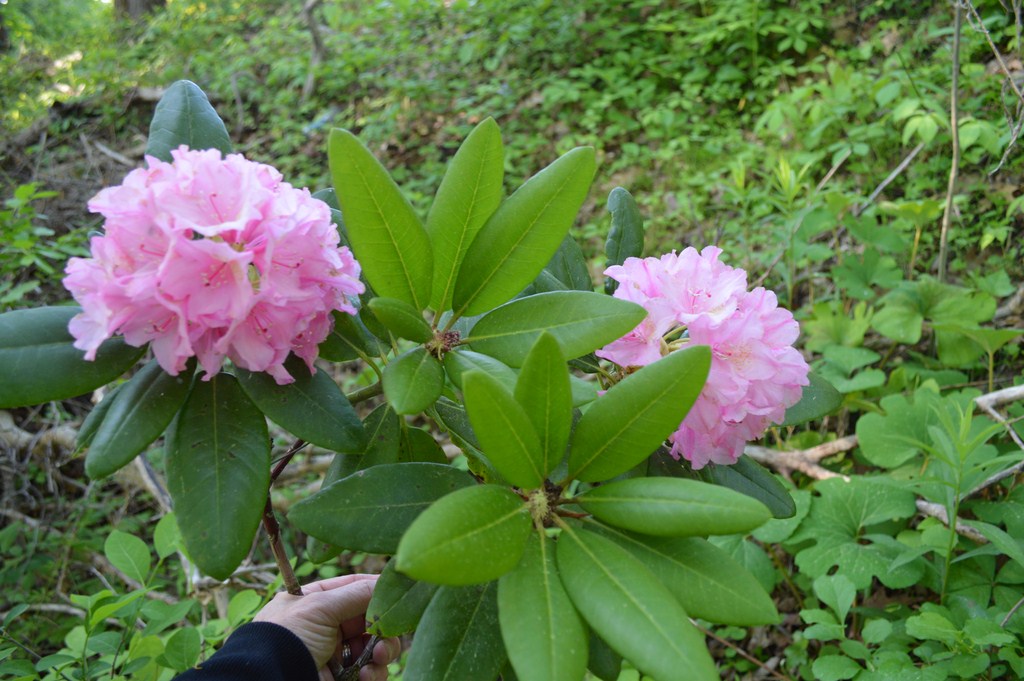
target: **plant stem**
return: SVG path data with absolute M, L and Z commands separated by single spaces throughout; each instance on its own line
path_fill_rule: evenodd
M 303 596 L 302 591 L 289 560 L 281 538 L 280 528 L 274 512 L 269 490 L 262 518 L 263 525 L 271 545 L 271 549 L 280 572 L 286 589 L 289 594 L 296 596 Z
M 960 147 L 958 125 L 958 88 L 960 64 L 960 43 L 963 12 L 958 1 L 954 8 L 955 13 L 953 43 L 950 119 L 952 142 L 952 158 L 947 190 L 946 201 L 941 226 L 938 271 L 938 278 L 940 282 L 944 282 L 946 277 L 946 263 L 948 256 L 948 234 L 953 208 L 953 197 L 955 192 L 960 158 Z
M 270 484 L 273 485 L 282 473 L 284 469 L 298 451 L 305 447 L 307 443 L 303 439 L 299 438 L 292 445 L 281 458 L 271 473 Z
M 378 382 L 360 389 L 346 396 L 351 404 L 353 405 L 379 395 L 382 394 L 382 382 L 378 380 Z

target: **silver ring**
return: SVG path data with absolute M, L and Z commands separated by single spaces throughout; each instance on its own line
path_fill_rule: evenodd
M 342 663 L 345 668 L 351 666 L 353 656 L 352 651 L 350 646 L 347 642 L 343 642 L 342 647 Z

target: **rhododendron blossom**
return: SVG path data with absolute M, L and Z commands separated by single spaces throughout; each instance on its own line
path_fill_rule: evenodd
M 786 408 L 800 400 L 810 367 L 793 345 L 800 330 L 790 311 L 778 307 L 776 294 L 761 287 L 748 291 L 746 271 L 719 262 L 720 248 L 708 246 L 699 253 L 693 247 L 657 258 L 628 258 L 622 265 L 610 267 L 604 273 L 619 282 L 614 296 L 640 304 L 649 314 L 632 332 L 597 351 L 597 355 L 624 367 L 648 365 L 675 349 L 692 345 L 709 345 L 713 358 L 705 387 L 677 431 L 670 436 L 672 456 L 686 458 L 696 470 L 711 462 L 722 464 L 736 463 L 746 441 L 758 438 L 771 423 L 782 422 Z
M 105 216 L 104 235 L 91 238 L 91 258 L 71 258 L 63 282 L 84 310 L 73 318 L 68 328 L 88 360 L 93 360 L 102 341 L 115 334 L 123 334 L 126 342 L 138 347 L 149 343 L 160 366 L 174 376 L 183 370 L 189 357 L 196 356 L 208 378 L 219 372 L 226 357 L 244 369 L 269 372 L 280 385 L 294 380 L 282 364 L 292 351 L 312 369 L 319 346 L 333 326 L 332 311 L 357 312 L 347 297 L 363 293 L 359 266 L 347 247 L 341 246 L 327 205 L 285 182 L 277 170 L 234 154 L 223 157 L 218 150 L 190 150 L 183 146 L 173 151 L 171 164 L 147 156 L 148 168 L 132 171 L 119 186 L 102 190 L 88 204 L 91 211 Z

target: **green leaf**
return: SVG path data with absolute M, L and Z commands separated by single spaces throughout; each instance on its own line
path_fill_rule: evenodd
M 589 482 L 609 479 L 630 469 L 649 456 L 671 432 L 677 429 L 703 387 L 710 365 L 710 350 L 705 346 L 695 346 L 678 351 L 640 369 L 609 389 L 606 394 L 594 402 L 580 420 L 573 434 L 569 460 L 569 477 Z
M 395 558 L 398 570 L 415 579 L 453 586 L 476 584 L 496 579 L 516 566 L 522 555 L 531 527 L 529 508 L 522 499 L 503 486 L 491 485 L 475 485 L 454 492 L 439 500 L 418 516 L 401 539 Z
M 796 554 L 795 563 L 810 579 L 834 572 L 846 575 L 858 590 L 867 588 L 875 576 L 891 588 L 905 588 L 919 580 L 924 569 L 919 563 L 913 562 L 893 568 L 894 555 L 882 544 L 865 540 L 866 528 L 876 524 L 912 517 L 916 512 L 914 493 L 882 484 L 878 480 L 853 477 L 848 481 L 838 478 L 822 480 L 815 484 L 815 489 L 820 495 L 813 499 L 810 513 L 787 543 L 795 546 L 807 541 L 811 544 Z
M 558 540 L 557 559 L 563 583 L 574 605 L 589 625 L 613 648 L 643 672 L 659 679 L 715 680 L 719 678 L 702 636 L 690 622 L 687 614 L 670 593 L 644 565 L 625 550 L 608 539 L 585 530 L 565 527 Z
M 541 333 L 545 331 L 554 336 L 566 358 L 576 358 L 616 340 L 630 331 L 646 317 L 646 311 L 636 304 L 597 293 L 577 291 L 561 291 L 537 294 L 509 302 L 483 316 L 476 324 L 466 341 L 477 351 L 490 355 L 513 367 L 520 366 Z
M 332 314 L 334 322 L 332 330 L 318 348 L 319 356 L 326 360 L 334 362 L 341 362 L 353 360 L 361 357 L 361 353 L 373 355 L 380 353 L 380 344 L 367 328 L 359 315 L 352 315 L 335 310 Z
M 434 595 L 440 587 L 436 585 L 411 579 L 398 572 L 395 568 L 395 561 L 390 561 L 385 567 L 377 582 L 370 602 L 367 608 L 366 617 L 369 632 L 384 637 L 399 636 L 414 631 Z
M 586 259 L 579 245 L 571 235 L 566 235 L 558 249 L 542 272 L 554 278 L 560 285 L 557 290 L 575 290 L 593 292 L 594 289 Z
M 178 526 L 176 518 L 173 512 L 167 512 L 157 523 L 154 530 L 153 541 L 154 548 L 159 558 L 164 559 L 176 552 L 180 547 L 182 539 L 180 529 Z
M 141 584 L 145 584 L 147 580 L 151 561 L 150 551 L 145 542 L 141 539 L 131 534 L 115 529 L 108 535 L 104 545 L 104 554 L 113 566 L 130 578 Z
M 829 606 L 837 616 L 837 622 L 843 625 L 856 597 L 856 590 L 853 583 L 844 575 L 840 573 L 832 575 L 822 575 L 816 578 L 813 583 L 814 592 L 822 602 Z
M 598 636 L 591 630 L 589 634 L 589 651 L 587 667 L 591 674 L 604 681 L 618 681 L 621 672 L 622 657 L 614 651 Z
M 539 439 L 540 451 L 539 467 L 543 477 L 548 474 L 564 459 L 572 422 L 572 393 L 566 364 L 557 342 L 549 333 L 543 331 L 523 364 L 514 394 L 516 400 L 526 413 Z
M 210 103 L 206 95 L 195 83 L 185 80 L 179 80 L 169 86 L 157 104 L 150 124 L 149 135 L 145 153 L 166 162 L 172 162 L 171 152 L 183 144 L 195 150 L 218 149 L 225 155 L 233 151 L 226 127 Z
M 474 370 L 488 374 L 510 393 L 515 389 L 518 377 L 515 371 L 502 362 L 488 355 L 459 348 L 459 349 L 445 354 L 444 363 L 448 376 L 459 389 L 463 389 L 463 378 L 465 374 Z
M 766 522 L 771 516 L 767 508 L 753 498 L 725 488 L 693 480 L 667 477 L 647 477 L 619 480 L 596 487 L 574 498 L 574 502 L 604 522 L 624 529 L 656 536 L 701 536 L 746 533 Z
M 383 375 L 383 391 L 388 402 L 398 414 L 416 414 L 428 408 L 440 397 L 444 383 L 444 371 L 439 361 L 423 347 L 416 347 L 393 360 L 385 368 Z
M 452 296 L 459 270 L 467 251 L 479 231 L 501 202 L 504 171 L 504 154 L 500 131 L 493 118 L 487 117 L 468 135 L 450 162 L 436 194 L 426 221 L 426 228 L 432 244 L 434 258 L 433 283 L 430 308 L 440 311 L 450 309 Z
M 523 489 L 534 489 L 540 487 L 546 474 L 544 454 L 540 441 L 527 413 L 507 390 L 494 378 L 477 370 L 463 376 L 463 386 L 466 408 L 475 434 L 490 462 L 508 482 Z
M 130 368 L 145 350 L 129 346 L 120 338 L 107 340 L 101 345 L 94 361 L 85 361 L 83 352 L 73 347 L 74 339 L 67 330 L 70 319 L 82 309 L 81 307 L 47 307 L 9 311 L 0 315 L 0 408 L 27 406 L 74 397 L 91 391 L 112 381 Z
M 930 611 L 925 611 L 906 619 L 906 633 L 918 639 L 940 641 L 951 646 L 955 644 L 959 636 L 959 629 L 948 619 L 938 612 Z
M 776 623 L 779 617 L 772 599 L 753 575 L 722 549 L 699 537 L 657 537 L 632 533 L 608 527 L 591 521 L 587 526 L 614 541 L 645 565 L 672 594 L 689 615 L 717 623 L 747 626 Z
M 332 129 L 329 139 L 329 164 L 336 192 L 353 250 L 361 265 L 363 274 L 377 294 L 406 302 L 418 310 L 424 309 L 429 301 L 432 283 L 432 255 L 430 239 L 410 205 L 386 170 L 360 141 L 347 130 Z
M 744 455 L 731 465 L 708 464 L 701 472 L 707 481 L 739 492 L 755 499 L 767 506 L 774 518 L 782 519 L 792 517 L 796 512 L 796 506 L 792 497 L 785 487 L 776 477 L 757 462 Z
M 393 298 L 375 297 L 370 300 L 368 304 L 373 313 L 382 324 L 397 337 L 423 343 L 433 338 L 433 331 L 419 310 L 408 303 Z
M 168 437 L 166 465 L 168 487 L 188 553 L 203 572 L 219 580 L 226 579 L 248 554 L 266 502 L 270 475 L 270 441 L 265 418 L 231 375 L 218 374 L 205 381 L 196 382 Z
M 496 594 L 497 584 L 492 582 L 484 585 L 468 587 L 441 587 L 428 607 L 421 620 L 415 644 L 410 651 L 402 676 L 404 681 L 494 681 L 505 663 L 506 655 L 500 632 Z
M 942 399 L 935 390 L 922 386 L 913 395 L 913 400 L 898 394 L 885 396 L 880 403 L 883 414 L 872 413 L 863 415 L 858 421 L 856 429 L 861 453 L 872 464 L 887 468 L 895 468 L 905 463 L 921 452 L 931 440 L 928 430 L 929 426 L 939 424 L 940 415 L 939 406 Z
M 178 672 L 183 672 L 193 667 L 199 657 L 201 642 L 199 631 L 194 627 L 185 627 L 176 630 L 167 641 L 163 655 L 158 658 L 160 663 L 173 669 Z
M 498 588 L 499 617 L 502 635 L 512 666 L 519 677 L 533 681 L 580 681 L 585 674 L 588 657 L 588 633 L 561 583 L 555 563 L 554 542 L 533 532 L 519 566 L 499 579 Z
M 642 257 L 644 241 L 643 221 L 635 202 L 629 192 L 621 187 L 616 187 L 610 192 L 607 202 L 607 210 L 612 214 L 611 226 L 605 246 L 606 260 L 606 267 L 621 265 L 628 257 Z M 619 283 L 610 278 L 605 279 L 605 292 L 611 295 Z
M 401 438 L 398 461 L 403 462 L 423 462 L 447 464 L 448 459 L 443 450 L 428 430 L 411 427 L 403 427 L 401 434 Z
M 99 403 L 95 405 L 85 418 L 76 437 L 76 447 L 81 450 L 88 447 L 117 397 L 127 383 L 120 383 L 107 392 Z
M 357 414 L 334 380 L 324 370 L 311 374 L 304 361 L 293 355 L 285 362 L 285 367 L 295 380 L 287 385 L 279 385 L 273 377 L 264 372 L 252 372 L 236 367 L 235 371 L 240 384 L 248 396 L 265 415 L 280 426 L 303 440 L 332 451 L 351 451 L 365 446 L 366 436 Z
M 812 667 L 814 678 L 820 681 L 839 681 L 853 678 L 864 669 L 854 660 L 842 655 L 825 655 L 814 660 Z
M 820 418 L 837 410 L 842 405 L 843 397 L 827 380 L 812 372 L 808 374 L 809 385 L 803 387 L 801 398 L 797 403 L 787 409 L 781 426 L 788 426 L 799 425 Z
M 165 373 L 156 360 L 151 360 L 118 393 L 118 401 L 112 405 L 93 437 L 86 456 L 86 472 L 93 480 L 106 477 L 127 464 L 163 433 L 186 399 L 192 380 L 191 362 L 188 368 L 175 377 Z
M 466 253 L 464 263 L 470 264 L 460 268 L 453 295 L 453 308 L 457 316 L 479 314 L 505 302 L 529 284 L 540 272 L 554 254 L 571 226 L 586 196 L 596 168 L 594 149 L 589 147 L 580 147 L 570 151 L 533 177 L 501 204 L 480 230 Z
M 448 465 L 424 463 L 401 463 L 376 466 L 359 471 L 322 489 L 310 497 L 295 504 L 288 513 L 288 518 L 298 529 L 323 541 L 349 549 L 384 554 L 394 554 L 403 535 L 418 515 L 434 502 L 455 490 L 475 484 L 473 478 L 466 473 Z

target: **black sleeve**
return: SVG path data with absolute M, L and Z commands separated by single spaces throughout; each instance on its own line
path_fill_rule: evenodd
M 302 641 L 288 629 L 269 622 L 255 622 L 244 625 L 231 635 L 226 644 L 206 661 L 198 664 L 195 668 L 175 677 L 174 681 L 318 681 L 319 674 L 311 654 Z

